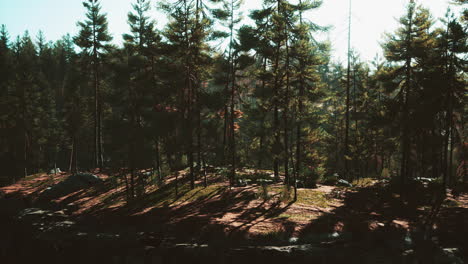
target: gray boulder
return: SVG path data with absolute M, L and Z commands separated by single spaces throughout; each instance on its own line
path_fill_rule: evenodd
M 97 176 L 93 174 L 89 173 L 78 173 L 69 177 L 69 180 L 71 177 L 73 181 L 74 179 L 72 178 L 76 178 L 75 181 L 79 181 L 89 184 L 87 185 L 92 185 L 97 184 L 102 182 L 102 180 Z
M 91 186 L 101 183 L 102 181 L 98 176 L 88 173 L 78 173 L 68 177 L 68 178 L 57 184 L 48 188 L 43 192 L 41 194 L 41 198 L 48 200 L 51 199 L 55 199 L 83 189 L 88 188 Z
M 435 254 L 435 263 L 460 264 L 464 263 L 464 261 L 459 257 L 461 254 L 460 250 L 456 248 L 440 248 Z
M 336 184 L 337 186 L 346 187 L 353 187 L 353 185 L 347 181 L 343 179 L 339 179 Z

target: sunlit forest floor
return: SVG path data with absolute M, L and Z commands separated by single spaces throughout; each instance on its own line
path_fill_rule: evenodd
M 175 241 L 194 241 L 202 243 L 253 243 L 257 245 L 286 245 L 290 243 L 320 243 L 325 246 L 343 243 L 349 239 L 366 241 L 372 236 L 371 244 L 385 243 L 404 236 L 410 232 L 420 230 L 430 215 L 435 198 L 432 191 L 422 185 L 408 192 L 408 196 L 404 200 L 387 182 L 373 179 L 363 179 L 353 182 L 353 187 L 343 187 L 320 185 L 313 189 L 298 188 L 298 200 L 293 202 L 293 190 L 285 187 L 282 183 L 262 184 L 250 184 L 244 187 L 229 187 L 225 178 L 213 172 L 207 175 L 208 187 L 204 187 L 203 178 L 196 182 L 196 188 L 191 190 L 187 177 L 182 177 L 187 171 L 179 171 L 178 188 L 179 196 L 175 194 L 175 176 L 166 177 L 163 183 L 147 187 L 144 194 L 130 202 L 126 201 L 125 182 L 105 174 L 97 174 L 104 182 L 89 188 L 80 190 L 47 202 L 41 201 L 41 193 L 49 187 L 65 179 L 70 174 L 64 173 L 56 175 L 39 174 L 30 176 L 13 185 L 0 188 L 0 201 L 21 201 L 23 207 L 40 207 L 55 211 L 62 210 L 78 223 L 81 231 L 118 232 L 125 230 L 131 232 L 151 232 L 164 235 Z M 460 249 L 464 256 L 468 255 L 468 247 L 466 237 L 468 225 L 468 193 L 462 193 L 456 197 L 449 193 L 433 223 L 434 237 L 445 247 L 455 247 Z M 239 172 L 241 175 L 251 173 L 247 170 Z M 13 210 L 11 204 L 6 209 Z

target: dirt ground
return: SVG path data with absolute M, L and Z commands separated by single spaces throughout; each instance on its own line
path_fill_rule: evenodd
M 431 213 L 431 192 L 416 195 L 405 200 L 389 188 L 374 181 L 370 186 L 349 188 L 322 185 L 318 185 L 316 189 L 298 189 L 298 200 L 294 203 L 291 198 L 292 190 L 288 190 L 279 183 L 273 184 L 265 188 L 255 184 L 242 187 L 230 187 L 218 176 L 208 175 L 209 186 L 204 188 L 202 179 L 196 182 L 196 188 L 190 191 L 184 172 L 180 172 L 177 182 L 179 194 L 175 195 L 175 176 L 168 177 L 164 185 L 147 187 L 143 196 L 127 202 L 124 182 L 108 175 L 96 173 L 104 183 L 57 198 L 46 205 L 58 209 L 64 209 L 75 219 L 98 229 L 109 230 L 127 228 L 138 230 L 163 232 L 181 240 L 193 239 L 205 241 L 220 237 L 261 240 L 289 240 L 293 238 L 306 241 L 315 235 L 339 233 L 353 234 L 354 238 L 365 237 L 371 234 L 385 233 L 389 236 L 402 234 L 420 228 Z M 460 247 L 466 253 L 467 249 L 466 240 L 462 234 L 468 233 L 468 194 L 463 193 L 457 197 L 449 196 L 443 204 L 433 224 L 434 234 L 448 245 Z M 38 205 L 40 195 L 45 189 L 65 179 L 70 174 L 62 173 L 57 175 L 38 174 L 22 180 L 13 185 L 0 188 L 1 195 L 5 198 L 17 198 L 26 199 L 34 206 Z

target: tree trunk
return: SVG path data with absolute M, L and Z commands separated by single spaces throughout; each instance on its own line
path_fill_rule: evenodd
M 156 139 L 156 171 L 158 176 L 158 180 L 161 184 L 162 181 L 161 166 L 161 161 L 160 146 L 160 142 L 159 135 Z
M 260 137 L 260 145 L 259 147 L 260 151 L 258 163 L 258 166 L 261 170 L 262 166 L 262 165 L 264 153 L 263 154 L 265 131 L 265 123 L 264 125 L 265 119 L 265 115 L 262 111 L 262 117 Z M 261 88 L 262 98 L 264 98 L 265 87 L 266 83 L 265 79 L 262 78 L 262 84 Z M 263 60 L 263 69 L 264 73 L 266 70 L 266 66 L 267 60 L 265 57 Z
M 235 183 L 236 173 L 236 151 L 235 124 L 235 95 L 236 91 L 235 87 L 235 67 L 233 63 L 231 66 L 232 75 L 231 92 L 231 106 L 230 104 L 231 110 L 231 122 L 230 126 L 231 146 L 231 178 L 231 185 Z
M 286 92 L 285 97 L 283 117 L 284 123 L 284 164 L 285 182 L 288 186 L 290 185 L 289 168 L 289 129 L 288 118 L 289 100 L 290 78 L 290 72 L 289 68 L 290 66 L 289 59 L 290 61 L 289 54 L 289 48 L 288 29 L 289 28 L 285 27 L 285 34 L 286 38 L 285 42 L 286 50 Z
M 274 118 L 273 129 L 275 136 L 275 141 L 274 146 L 275 144 L 274 159 L 274 175 L 275 179 L 279 179 L 279 164 L 280 144 L 280 138 L 279 115 L 279 111 L 278 107 L 279 101 L 280 77 L 279 63 L 280 57 L 281 42 L 279 41 L 276 45 L 275 59 L 274 70 L 275 75 L 274 90 L 274 98 L 273 102 L 274 106 Z M 277 12 L 280 13 L 280 2 L 282 1 L 277 1 Z

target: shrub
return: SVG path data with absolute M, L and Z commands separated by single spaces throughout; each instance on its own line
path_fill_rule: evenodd
M 263 172 L 254 172 L 256 173 L 248 174 L 243 174 L 239 175 L 239 178 L 246 180 L 251 183 L 266 183 L 273 180 L 272 179 L 270 176 L 270 174 Z
M 265 201 L 269 200 L 270 196 L 268 192 L 269 192 L 269 190 L 268 185 L 264 184 L 262 184 L 260 189 L 259 192 L 258 194 L 257 192 L 257 198 L 260 198 L 264 200 Z
M 323 178 L 322 183 L 326 185 L 330 185 L 335 186 L 339 179 L 339 177 L 338 173 L 334 173 L 333 175 L 329 175 L 329 176 Z

